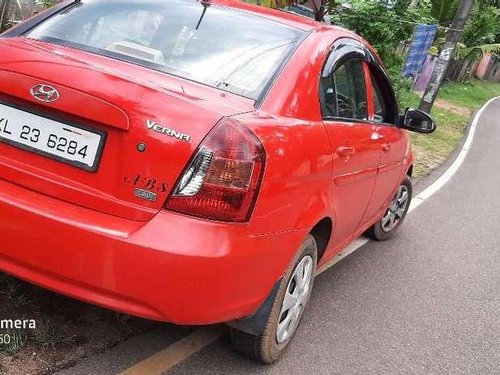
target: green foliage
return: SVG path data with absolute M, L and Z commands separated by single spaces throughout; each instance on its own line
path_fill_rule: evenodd
M 490 44 L 495 42 L 497 37 L 500 32 L 500 16 L 499 9 L 495 6 L 482 6 L 478 4 L 474 7 L 469 21 L 466 26 L 461 40 L 463 44 L 470 47 L 473 46 L 477 46 L 483 44 Z
M 389 9 L 380 5 L 379 1 L 352 0 L 349 7 L 340 7 L 335 10 L 332 18 L 334 23 L 342 26 L 353 31 L 367 39 L 377 50 L 382 58 L 389 67 L 397 55 L 396 50 L 398 46 L 401 42 L 411 40 L 415 22 L 425 22 L 430 21 L 429 13 L 424 8 L 408 9 L 407 7 L 403 12 L 401 8 Z
M 486 44 L 470 47 L 466 47 L 458 48 L 455 53 L 455 58 L 462 60 L 480 58 L 485 54 L 488 53 L 500 55 L 500 43 L 496 43 L 494 44 Z
M 474 5 L 470 18 L 465 27 L 461 40 L 455 52 L 455 58 L 464 61 L 463 63 L 482 57 L 486 53 L 491 53 L 500 55 L 500 11 L 498 7 L 497 1 L 477 0 Z
M 440 98 L 451 102 L 463 108 L 468 108 L 472 110 L 476 110 L 484 103 L 492 98 L 500 95 L 500 83 L 475 80 L 472 80 L 467 83 L 463 83 L 449 82 L 441 88 L 439 96 Z
M 388 68 L 388 74 L 394 90 L 396 97 L 398 100 L 400 109 L 405 109 L 404 98 L 407 93 L 411 91 L 413 84 L 411 80 L 401 76 L 401 66 L 396 65 Z
M 449 26 L 453 20 L 459 5 L 459 0 L 430 0 L 431 8 L 431 15 L 440 25 L 445 26 Z
M 398 0 L 396 3 L 395 7 L 394 5 L 394 10 L 397 14 L 401 14 L 406 12 L 411 2 L 411 0 Z
M 407 79 L 400 76 L 404 61 L 404 56 L 397 52 L 398 46 L 403 42 L 411 40 L 416 22 L 428 23 L 432 21 L 428 7 L 424 6 L 413 9 L 408 9 L 409 1 L 402 1 L 393 9 L 389 9 L 383 6 L 377 1 L 351 0 L 349 7 L 339 7 L 334 10 L 332 19 L 335 24 L 342 26 L 355 32 L 369 41 L 376 49 L 384 62 L 398 98 L 411 89 L 412 83 Z

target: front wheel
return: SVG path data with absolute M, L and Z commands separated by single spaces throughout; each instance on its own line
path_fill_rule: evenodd
M 232 328 L 230 332 L 231 341 L 236 350 L 248 357 L 266 363 L 271 363 L 278 359 L 285 350 L 295 333 L 300 322 L 311 293 L 315 274 L 317 259 L 317 246 L 314 238 L 310 234 L 301 247 L 285 274 L 275 298 L 262 335 L 255 335 Z
M 399 188 L 394 198 L 391 202 L 384 216 L 369 229 L 366 233 L 370 238 L 380 241 L 385 241 L 392 237 L 395 232 L 403 222 L 408 212 L 412 197 L 412 185 L 410 177 L 406 176 Z

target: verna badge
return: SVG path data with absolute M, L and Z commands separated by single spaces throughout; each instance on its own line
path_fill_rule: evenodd
M 34 98 L 38 100 L 46 103 L 50 103 L 54 102 L 60 98 L 60 94 L 59 94 L 58 90 L 51 86 L 43 84 L 38 84 L 31 89 L 31 93 Z
M 148 129 L 177 139 L 183 141 L 190 142 L 191 138 L 190 135 L 184 133 L 178 132 L 172 129 L 166 127 L 148 119 L 146 124 Z

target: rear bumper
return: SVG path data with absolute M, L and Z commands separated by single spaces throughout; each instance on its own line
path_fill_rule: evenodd
M 303 231 L 293 231 L 274 235 L 254 236 L 248 233 L 248 225 L 226 224 L 199 220 L 163 211 L 159 213 L 149 222 L 143 223 L 120 218 L 76 206 L 20 187 L 0 180 L 0 270 L 41 286 L 84 301 L 122 312 L 150 319 L 190 325 L 224 322 L 245 317 L 256 311 L 282 275 L 294 253 L 307 234 Z

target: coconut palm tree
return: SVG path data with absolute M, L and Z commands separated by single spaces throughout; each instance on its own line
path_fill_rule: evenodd
M 469 58 L 476 58 L 481 56 L 485 53 L 493 53 L 500 54 L 500 25 L 500 10 L 497 1 L 477 1 L 474 7 L 471 17 L 464 30 L 459 47 L 456 53 L 457 57 L 462 59 Z M 496 5 L 491 5 L 493 3 Z
M 447 75 L 449 79 L 461 81 L 467 79 L 470 75 L 477 60 L 487 53 L 496 54 L 500 56 L 500 1 L 494 0 L 476 0 L 470 18 L 465 27 L 461 40 L 456 49 L 454 59 Z

